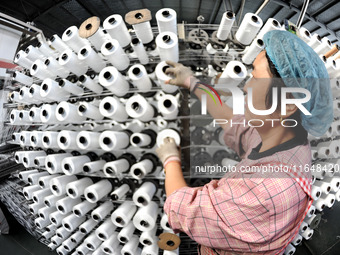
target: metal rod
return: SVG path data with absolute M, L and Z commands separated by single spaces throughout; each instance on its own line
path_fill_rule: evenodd
M 258 15 L 262 10 L 270 1 L 271 0 L 264 0 L 264 2 L 262 4 L 255 13 L 255 15 Z
M 297 28 L 300 28 L 305 15 L 309 4 L 309 0 L 304 0 L 304 3 L 301 11 L 296 25 L 297 25 Z

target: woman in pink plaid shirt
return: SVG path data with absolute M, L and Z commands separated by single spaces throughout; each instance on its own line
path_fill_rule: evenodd
M 268 110 L 273 100 L 272 88 L 293 87 L 305 88 L 311 92 L 311 99 L 304 105 L 311 115 L 307 116 L 302 114 L 295 104 L 288 104 L 285 115 L 281 113 L 280 108 L 270 115 L 254 115 L 245 104 L 245 115 L 233 115 L 232 109 L 225 105 L 216 107 L 212 99 L 207 99 L 207 109 L 214 119 L 226 119 L 229 123 L 221 125 L 225 132 L 224 139 L 227 146 L 235 150 L 242 160 L 236 165 L 237 171 L 227 173 L 222 179 L 212 181 L 202 187 L 192 188 L 188 187 L 183 177 L 179 150 L 172 138 L 167 138 L 157 152 L 166 172 L 165 187 L 167 198 L 163 209 L 168 216 L 170 225 L 175 232 L 184 232 L 199 244 L 199 253 L 203 255 L 210 254 L 282 254 L 285 248 L 298 233 L 299 227 L 312 202 L 311 191 L 311 175 L 308 169 L 311 164 L 311 152 L 306 132 L 316 136 L 321 135 L 328 129 L 333 119 L 332 102 L 328 73 L 323 63 L 315 52 L 297 36 L 285 31 L 271 31 L 264 36 L 265 50 L 259 54 L 253 63 L 252 79 L 243 88 L 245 95 L 252 88 L 253 107 L 258 110 Z M 178 63 L 168 62 L 172 67 L 166 71 L 174 76 L 168 83 L 190 89 L 199 99 L 204 92 L 196 88 L 200 86 L 199 81 L 193 77 L 190 69 Z M 281 126 L 285 119 L 293 119 L 299 124 L 294 128 Z M 284 168 L 289 171 L 263 171 L 270 168 Z M 251 119 L 258 119 L 252 122 L 253 127 L 246 125 L 239 125 Z M 290 98 L 299 98 L 298 94 L 292 93 Z M 253 172 L 245 171 L 251 167 L 258 170 Z M 281 121 L 269 122 L 265 119 L 275 119 Z M 280 78 L 278 82 L 272 78 Z M 240 124 L 230 125 L 231 122 Z

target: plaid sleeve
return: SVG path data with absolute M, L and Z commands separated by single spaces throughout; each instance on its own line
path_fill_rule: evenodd
M 246 152 L 251 148 L 249 147 L 258 141 L 260 142 L 259 136 L 256 130 L 248 125 L 244 115 L 235 115 L 230 121 L 232 125 L 224 129 L 224 139 L 225 143 L 228 147 L 232 149 L 242 158 Z
M 286 241 L 287 235 L 280 240 L 280 235 L 289 234 L 285 231 L 292 231 L 296 226 L 300 210 L 304 210 L 301 202 L 305 196 L 303 190 L 295 186 L 296 182 L 290 178 L 280 179 L 246 178 L 228 179 L 224 178 L 218 181 L 214 180 L 202 187 L 194 188 L 185 187 L 178 190 L 169 196 L 166 201 L 164 207 L 164 211 L 168 216 L 170 226 L 177 232 L 181 231 L 185 233 L 199 244 L 219 250 L 227 250 L 241 252 L 249 251 L 256 252 L 261 250 L 272 243 L 273 239 L 279 239 L 281 247 Z

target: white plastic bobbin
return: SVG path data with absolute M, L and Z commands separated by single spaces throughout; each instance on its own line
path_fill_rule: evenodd
M 42 80 L 46 78 L 53 77 L 53 75 L 46 67 L 44 63 L 40 59 L 36 59 L 38 60 L 34 61 L 30 68 L 30 73 L 31 75 L 36 77 Z
M 113 119 L 119 122 L 122 122 L 127 120 L 129 116 L 126 112 L 124 105 L 118 99 L 114 97 L 104 97 L 106 98 L 102 99 L 99 105 L 99 111 L 101 116 Z
M 62 40 L 75 52 L 78 52 L 80 48 L 86 46 L 86 45 L 90 45 L 89 41 L 85 39 L 80 37 L 78 33 L 78 29 L 76 26 L 72 26 L 67 29 L 64 32 L 62 36 Z
M 131 66 L 128 72 L 128 75 L 131 80 L 133 84 L 138 90 L 143 91 L 147 91 L 151 90 L 152 86 L 152 83 L 150 79 L 144 66 L 140 64 L 136 64 L 132 66 Z
M 79 60 L 84 62 L 91 68 L 96 72 L 99 73 L 106 65 L 103 59 L 93 50 L 91 46 L 88 45 L 81 48 L 78 53 L 78 58 Z
M 70 70 L 70 71 L 78 76 L 85 74 L 88 69 L 88 66 L 81 61 L 80 61 L 75 53 L 70 50 L 66 50 L 60 54 L 59 59 L 59 64 L 65 68 L 65 69 Z
M 181 140 L 179 135 L 178 132 L 173 129 L 164 129 L 158 133 L 156 142 L 158 147 L 160 147 L 163 143 L 165 138 L 169 137 L 174 139 L 177 146 L 179 146 Z
M 74 123 L 78 123 L 82 122 L 87 119 L 86 118 L 85 116 L 82 116 L 78 114 L 78 106 L 74 104 L 66 102 L 67 101 L 63 101 L 59 103 L 56 109 L 56 115 L 57 119 L 61 122 Z
M 66 79 L 61 79 L 63 80 L 59 80 L 58 84 L 60 88 L 61 88 L 68 92 L 78 96 L 84 93 L 84 89 L 80 87 L 75 83 L 73 83 Z
M 131 37 L 123 19 L 121 15 L 117 14 L 115 14 L 106 18 L 103 23 L 103 27 L 113 39 L 117 39 L 122 47 L 126 47 L 131 41 Z
M 127 56 L 117 40 L 113 39 L 107 41 L 103 44 L 101 48 L 101 52 L 103 56 L 107 58 L 111 64 L 121 71 L 127 69 L 130 63 L 129 57 Z
M 79 77 L 79 81 L 81 85 L 97 94 L 101 94 L 103 91 L 103 87 L 99 85 L 96 81 L 90 78 L 90 77 L 86 75 L 82 75 Z
M 141 64 L 145 65 L 149 63 L 149 60 L 148 55 L 145 49 L 143 44 L 142 43 L 138 38 L 135 38 L 131 40 L 131 45 L 138 59 Z
M 42 83 L 41 87 L 40 88 L 40 94 L 42 98 L 47 98 L 56 101 L 66 100 L 70 97 L 70 93 L 64 90 L 63 88 L 59 87 L 58 82 L 55 81 L 49 78 L 46 78 Z
M 79 115 L 88 118 L 96 120 L 100 120 L 104 118 L 105 117 L 101 115 L 99 108 L 92 103 L 84 102 L 80 102 L 77 110 Z
M 127 114 L 132 118 L 135 118 L 141 121 L 146 122 L 150 121 L 155 115 L 155 111 L 154 109 L 148 101 L 142 96 L 138 94 L 137 95 L 130 97 L 126 103 L 126 106 L 125 106 Z
M 119 71 L 114 67 L 110 66 L 105 68 L 100 72 L 99 77 L 99 82 L 102 86 L 106 88 L 116 95 L 119 96 L 125 96 L 129 91 L 129 84 Z

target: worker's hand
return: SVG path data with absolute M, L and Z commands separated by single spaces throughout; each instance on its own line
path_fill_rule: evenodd
M 176 144 L 174 139 L 169 137 L 165 137 L 164 140 L 163 144 L 158 148 L 156 149 L 156 153 L 163 165 L 165 167 L 167 163 L 171 162 L 172 161 L 176 161 L 180 162 L 181 160 L 180 161 L 181 156 L 180 155 L 180 151 Z
M 190 88 L 190 77 L 193 77 L 193 73 L 190 68 L 185 66 L 182 64 L 171 61 L 166 61 L 166 63 L 172 67 L 167 68 L 165 72 L 166 74 L 175 76 L 174 78 L 167 81 L 166 83 L 179 86 L 185 88 Z

